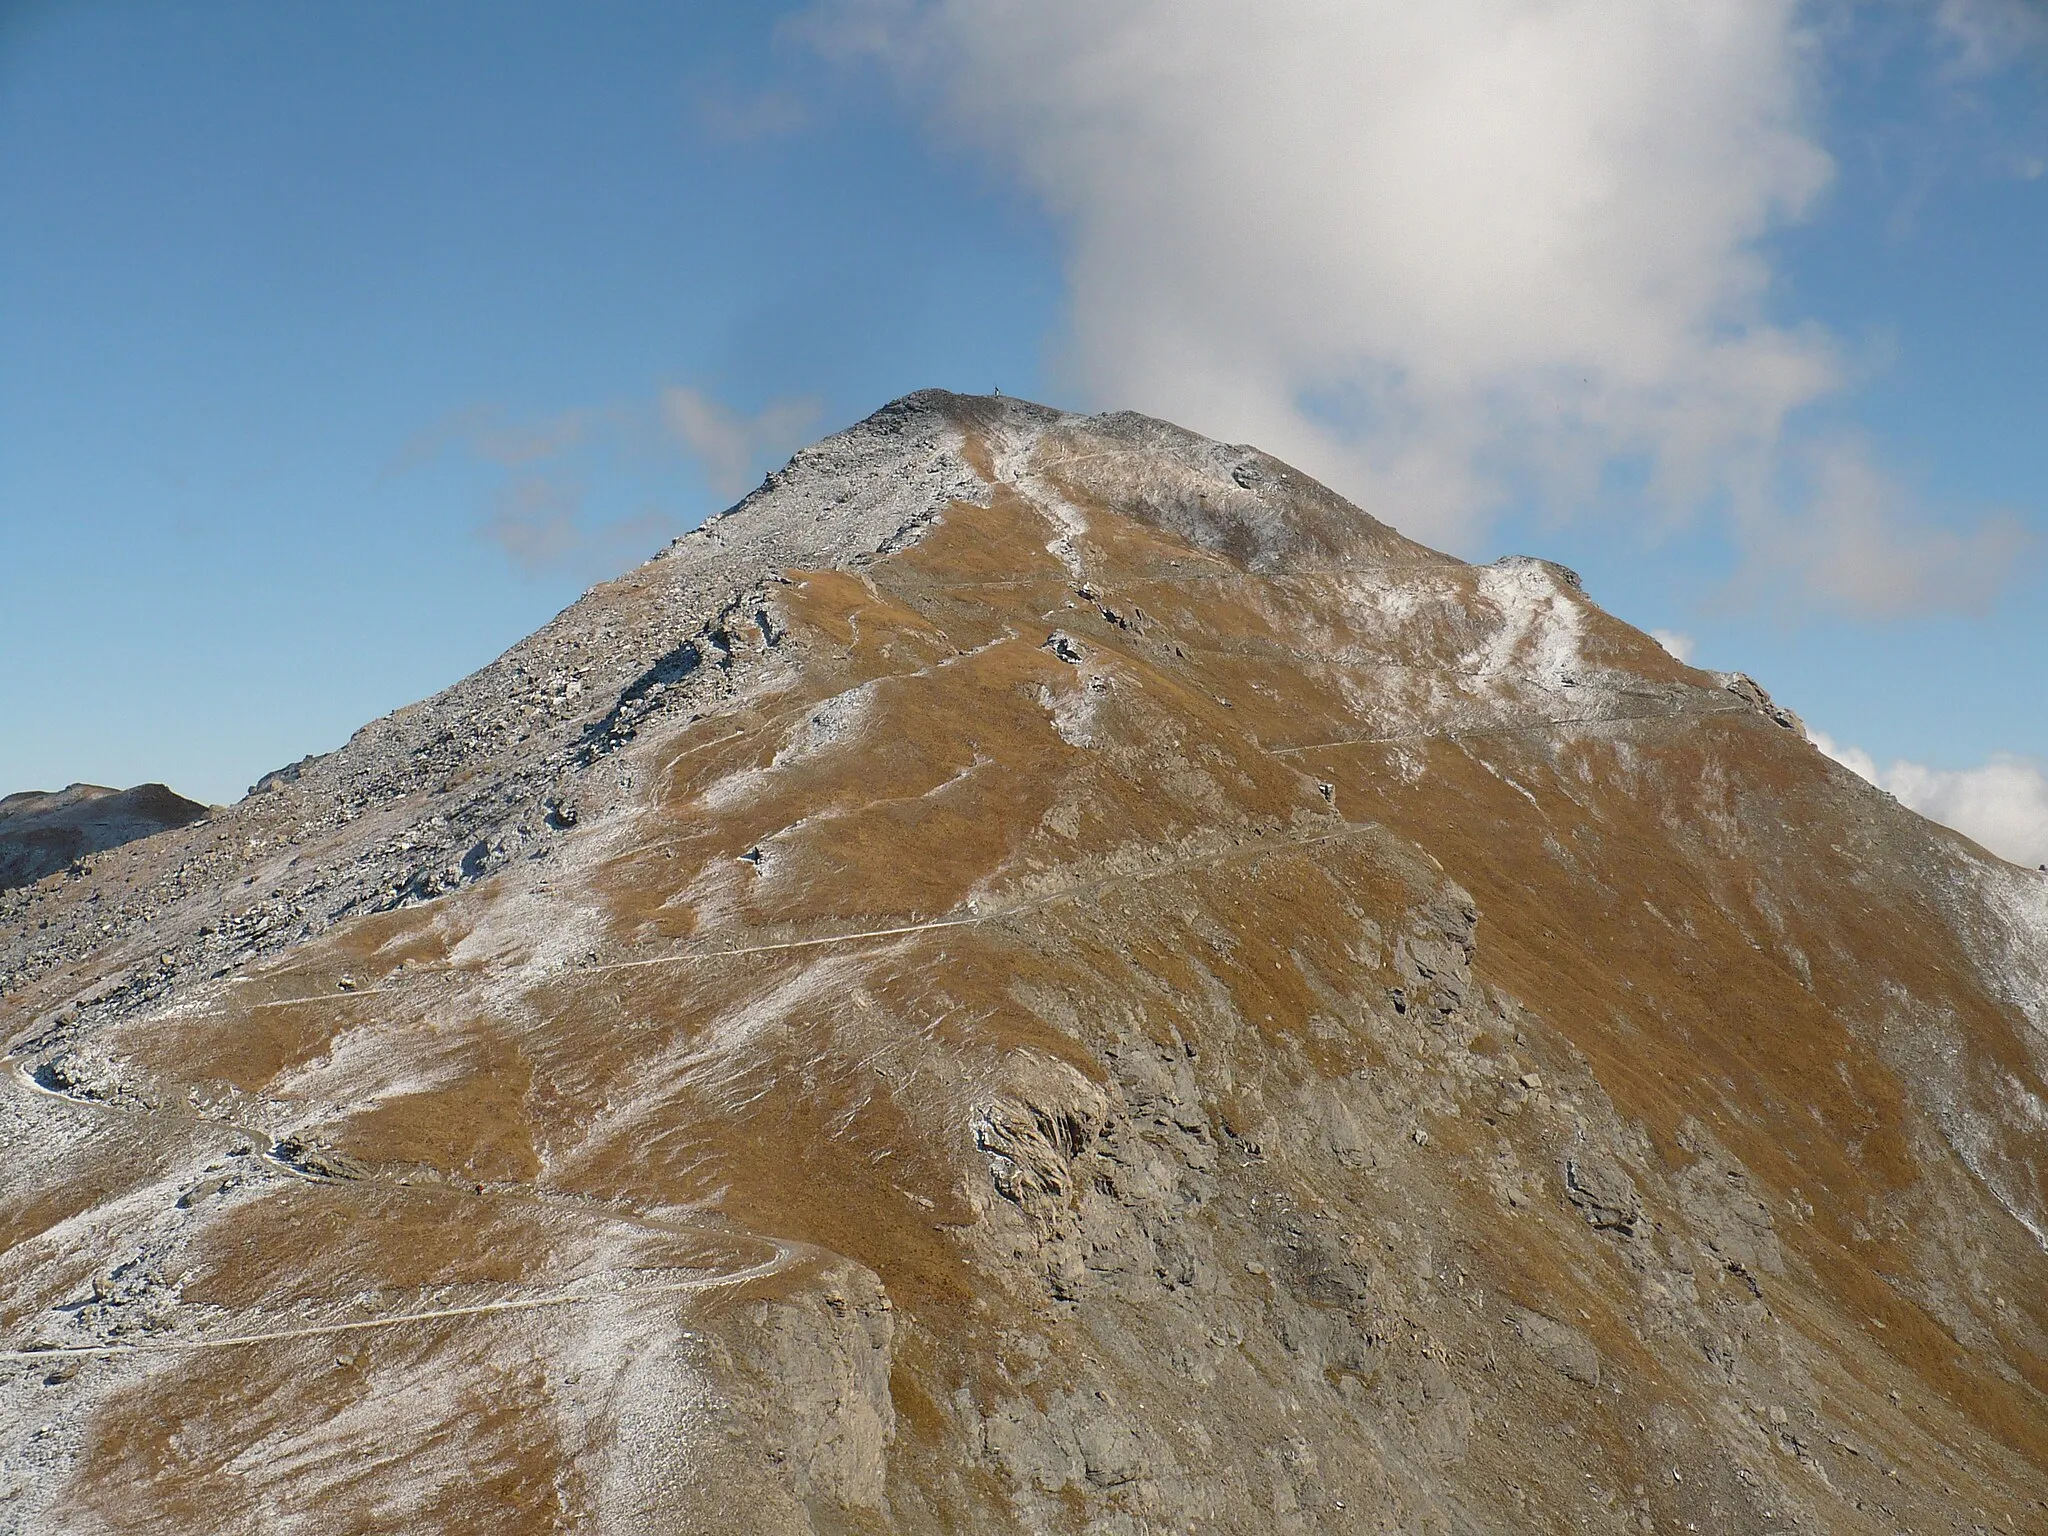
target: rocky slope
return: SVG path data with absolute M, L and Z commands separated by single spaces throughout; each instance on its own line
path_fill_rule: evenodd
M 208 816 L 207 808 L 153 782 L 122 791 L 76 782 L 60 792 L 19 792 L 0 799 L 0 891 L 30 885 L 89 856 L 173 828 L 188 826 Z
M 1085 419 L 1010 400 L 920 394 L 803 454 L 738 507 L 582 601 L 489 668 L 265 782 L 240 805 L 0 898 L 0 976 L 13 1070 L 0 1106 L 6 1355 L 0 1359 L 0 1521 L 21 1532 L 1966 1531 L 2048 1529 L 2047 882 L 1920 820 L 1819 755 L 1753 682 L 1686 669 L 1539 560 L 1472 567 L 1427 551 L 1271 458 L 1126 414 Z

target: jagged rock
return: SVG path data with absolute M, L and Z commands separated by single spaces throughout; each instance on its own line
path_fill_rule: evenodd
M 359 1180 L 369 1176 L 369 1169 L 360 1160 L 314 1141 L 297 1136 L 288 1136 L 275 1143 L 271 1150 L 272 1157 L 294 1169 L 318 1178 L 341 1180 Z
M 1725 690 L 1781 727 L 1794 732 L 1803 738 L 1806 734 L 1804 725 L 1797 715 L 1777 704 L 1754 679 L 1743 673 L 1715 673 Z
M 1619 1162 L 1597 1151 L 1586 1151 L 1569 1158 L 1565 1166 L 1566 1195 L 1594 1227 L 1632 1235 L 1643 1211 L 1634 1183 Z

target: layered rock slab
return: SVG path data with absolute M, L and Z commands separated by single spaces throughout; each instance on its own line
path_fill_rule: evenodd
M 1134 416 L 1077 418 L 1019 402 L 921 395 L 806 453 L 734 511 L 578 605 L 504 660 L 195 828 L 37 889 L 6 962 L 14 1059 L 5 1178 L 10 1516 L 21 1530 L 1032 1530 L 2026 1530 L 2046 1517 L 2041 1052 L 2048 1011 L 2048 886 L 1907 813 L 1820 756 L 1752 683 L 1686 669 L 1539 560 L 1471 567 L 1426 550 L 1277 461 Z

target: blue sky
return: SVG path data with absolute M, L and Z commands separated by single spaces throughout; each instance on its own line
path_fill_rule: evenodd
M 1689 31 L 1606 27 L 1598 7 L 1449 0 L 1439 13 L 1364 0 L 1338 24 L 1327 6 L 1148 0 L 742 5 L 16 3 L 0 24 L 0 790 L 159 779 L 213 801 L 484 662 L 576 596 L 716 508 L 791 448 L 924 384 L 1153 411 L 1294 457 L 1397 525 L 1472 558 L 1529 550 L 1579 567 L 1597 599 L 1634 623 L 1688 636 L 1699 664 L 1748 670 L 1843 747 L 1961 775 L 2002 754 L 2048 759 L 2048 174 L 2048 14 L 2030 0 L 1726 5 Z

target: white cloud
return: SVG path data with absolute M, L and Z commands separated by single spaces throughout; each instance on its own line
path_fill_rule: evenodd
M 754 416 L 745 416 L 696 389 L 672 385 L 661 392 L 660 413 L 664 428 L 695 458 L 713 490 L 722 496 L 736 496 L 746 489 L 754 473 L 765 460 L 784 456 L 802 445 L 821 412 L 820 402 L 809 399 L 776 400 Z
M 1797 0 L 1430 0 L 819 0 L 804 30 L 829 51 L 880 58 L 933 100 L 951 138 L 977 143 L 1043 201 L 1068 230 L 1071 325 L 1065 360 L 1083 393 L 1277 451 L 1418 536 L 1469 547 L 1508 498 L 1532 487 L 1562 510 L 1594 500 L 1611 465 L 1641 466 L 1657 517 L 1734 507 L 1733 534 L 1755 553 L 1770 550 L 1796 414 L 1845 382 L 1838 344 L 1818 325 L 1773 322 L 1762 237 L 1805 212 L 1833 172 L 1814 130 L 1814 50 Z M 1975 599 L 1969 581 L 1903 582 L 1862 570 L 1856 550 L 1799 549 L 1811 596 L 1854 611 Z M 1829 513 L 1806 531 L 1859 540 L 1912 522 L 1901 497 L 1890 524 Z
M 1868 753 L 1854 747 L 1839 745 L 1823 733 L 1813 732 L 1812 741 L 1826 755 L 1891 794 L 1911 810 L 1965 834 L 1990 851 L 2012 862 L 2030 866 L 2048 863 L 2048 774 L 2040 763 L 2009 754 L 1998 754 L 1979 767 L 1957 770 L 1938 769 L 1900 759 L 1882 769 Z
M 1689 663 L 1695 652 L 1696 644 L 1692 637 L 1683 633 L 1662 629 L 1653 629 L 1650 634 L 1669 654 L 1682 663 Z

